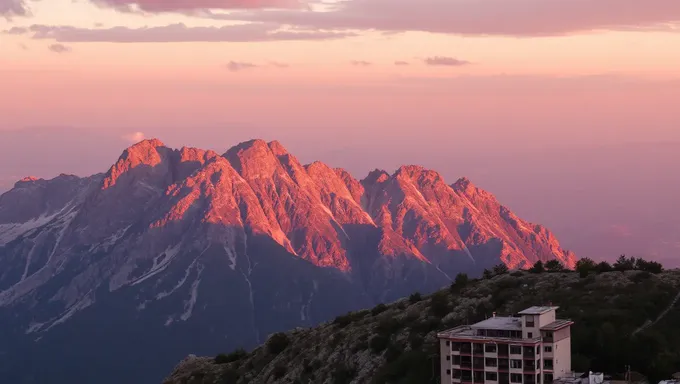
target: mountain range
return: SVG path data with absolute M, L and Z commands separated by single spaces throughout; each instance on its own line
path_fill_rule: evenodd
M 174 364 L 189 353 L 210 355 L 236 347 L 250 348 L 264 341 L 271 332 L 314 325 L 348 311 L 395 300 L 416 291 L 431 292 L 449 283 L 459 272 L 475 276 L 501 262 L 512 269 L 528 267 L 538 260 L 558 259 L 565 267 L 574 267 L 576 255 L 562 249 L 553 234 L 542 226 L 523 221 L 485 191 L 463 178 L 450 185 L 436 172 L 417 166 L 403 166 L 391 174 L 377 169 L 362 180 L 319 162 L 303 165 L 279 143 L 254 140 L 237 145 L 223 154 L 194 148 L 171 149 L 155 138 L 130 146 L 107 172 L 83 178 L 64 174 L 50 180 L 26 177 L 0 197 L 0 334 L 0 377 L 12 383 L 158 383 Z

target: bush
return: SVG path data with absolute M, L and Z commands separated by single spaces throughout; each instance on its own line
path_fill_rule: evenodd
M 442 318 L 450 312 L 450 308 L 448 298 L 446 294 L 442 291 L 432 294 L 430 301 L 430 310 L 433 315 Z
M 596 273 L 599 274 L 601 273 L 610 272 L 614 270 L 612 266 L 608 263 L 604 261 L 596 265 L 595 270 Z
M 409 298 L 410 303 L 416 303 L 422 300 L 421 294 L 418 292 L 414 292 L 416 293 L 411 294 Z
M 215 357 L 214 362 L 217 364 L 225 364 L 237 361 L 247 356 L 247 352 L 242 349 L 238 349 L 228 354 L 220 354 Z
M 538 260 L 529 270 L 530 273 L 542 273 L 546 270 L 545 269 L 543 262 L 540 260 Z
M 459 273 L 456 277 L 453 283 L 451 284 L 450 289 L 451 292 L 454 293 L 458 292 L 466 286 L 468 285 L 469 279 L 468 275 L 464 273 Z
M 560 261 L 556 259 L 551 259 L 545 263 L 545 267 L 546 271 L 551 272 L 560 272 L 564 270 L 564 268 Z
M 275 366 L 272 372 L 273 377 L 278 380 L 279 379 L 283 378 L 286 374 L 287 373 L 287 369 L 286 365 L 280 364 Z
M 509 271 L 508 266 L 502 263 L 493 267 L 493 274 L 496 275 L 500 275 L 508 273 Z
M 356 375 L 356 370 L 348 367 L 344 364 L 339 364 L 333 372 L 332 377 L 332 384 L 349 384 L 353 380 Z
M 374 316 L 375 316 L 387 310 L 387 306 L 386 305 L 381 303 L 376 306 L 371 310 L 371 314 Z
M 286 334 L 282 333 L 275 333 L 268 340 L 266 345 L 267 349 L 270 354 L 277 355 L 282 352 L 286 349 L 290 342 Z
M 588 258 L 583 258 L 578 260 L 575 266 L 575 270 L 579 273 L 579 276 L 583 278 L 587 276 L 591 271 L 595 271 L 597 265 L 592 259 Z
M 369 346 L 374 353 L 377 354 L 383 351 L 389 344 L 389 337 L 387 336 L 378 334 L 372 337 L 369 342 Z

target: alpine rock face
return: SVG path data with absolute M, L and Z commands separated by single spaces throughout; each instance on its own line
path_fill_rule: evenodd
M 51 180 L 24 178 L 0 199 L 0 378 L 11 383 L 140 383 L 159 382 L 175 363 L 190 353 L 211 355 L 238 347 L 251 347 L 263 342 L 270 333 L 302 326 L 311 326 L 346 312 L 403 297 L 415 291 L 431 292 L 449 283 L 460 271 L 479 276 L 484 269 L 503 262 L 512 269 L 529 266 L 538 260 L 556 259 L 573 268 L 576 256 L 561 249 L 555 237 L 544 227 L 521 220 L 489 194 L 463 178 L 448 186 L 438 173 L 415 166 L 404 166 L 392 174 L 377 169 L 360 182 L 343 169 L 333 169 L 320 162 L 303 165 L 279 143 L 255 140 L 237 145 L 223 154 L 191 148 L 172 149 L 157 140 L 146 140 L 127 149 L 106 173 L 84 178 L 62 175 Z

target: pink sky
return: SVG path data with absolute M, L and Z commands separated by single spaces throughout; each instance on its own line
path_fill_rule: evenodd
M 350 169 L 358 177 L 373 167 L 393 168 L 403 163 L 418 163 L 441 170 L 449 180 L 464 175 L 474 177 L 531 219 L 567 229 L 572 221 L 560 222 L 553 217 L 571 213 L 554 207 L 560 199 L 571 201 L 563 186 L 580 179 L 576 170 L 589 166 L 553 156 L 549 162 L 535 158 L 534 151 L 589 153 L 589 161 L 626 160 L 614 150 L 599 160 L 593 147 L 680 141 L 680 0 L 340 0 L 310 1 L 284 0 L 54 0 L 44 1 L 0 0 L 0 161 L 0 192 L 27 173 L 47 178 L 62 172 L 86 174 L 105 170 L 127 144 L 144 137 L 158 137 L 171 146 L 191 145 L 223 150 L 237 142 L 255 137 L 280 140 L 304 161 L 320 160 Z M 648 175 L 677 168 L 677 156 L 638 170 Z M 614 234 L 636 231 L 620 221 L 597 224 Z M 508 177 L 525 177 L 523 183 L 534 183 L 533 195 Z M 608 197 L 604 194 L 588 208 L 600 206 Z M 647 187 L 639 187 L 645 198 L 653 198 Z M 627 172 L 607 173 L 625 179 Z M 620 196 L 621 205 L 631 196 Z

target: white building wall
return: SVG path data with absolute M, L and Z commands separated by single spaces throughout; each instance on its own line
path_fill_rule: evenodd
M 553 348 L 553 379 L 564 377 L 571 372 L 571 340 L 569 336 L 563 339 L 555 342 Z
M 448 341 L 440 339 L 440 364 L 441 384 L 448 384 L 452 383 L 452 374 L 447 374 L 447 370 L 452 370 L 452 360 L 451 345 L 446 345 Z M 450 358 L 447 361 L 447 355 Z

